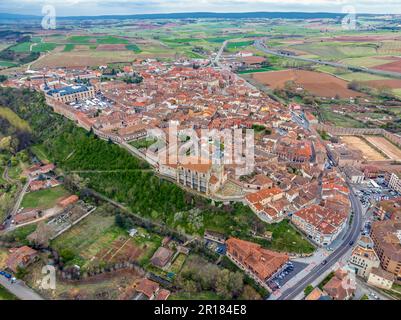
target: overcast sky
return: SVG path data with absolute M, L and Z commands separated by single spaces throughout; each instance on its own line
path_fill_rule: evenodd
M 147 0 L 38 0 L 0 0 L 0 12 L 7 13 L 28 14 L 41 15 L 42 6 L 47 4 L 54 5 L 58 16 L 87 15 L 133 14 L 152 13 L 193 12 L 240 12 L 263 11 L 294 11 L 317 12 L 342 12 L 343 7 L 349 5 L 353 5 L 358 13 L 401 13 L 401 0 L 287 0 Z

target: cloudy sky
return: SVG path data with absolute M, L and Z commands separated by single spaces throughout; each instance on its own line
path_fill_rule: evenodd
M 288 0 L 0 0 L 0 12 L 7 13 L 29 14 L 40 15 L 43 5 L 54 5 L 59 16 L 85 15 L 135 14 L 150 13 L 193 12 L 199 11 L 206 12 L 239 12 L 262 11 L 294 11 L 317 12 L 342 12 L 343 7 L 349 5 L 353 5 L 357 12 L 372 13 L 401 13 L 401 0 Z

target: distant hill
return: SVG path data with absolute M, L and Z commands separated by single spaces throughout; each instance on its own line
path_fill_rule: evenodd
M 0 20 L 35 20 L 42 19 L 42 17 L 33 15 L 22 15 L 16 14 L 0 13 Z
M 262 18 L 275 19 L 279 18 L 284 19 L 311 19 L 334 18 L 344 17 L 344 14 L 340 13 L 332 13 L 318 12 L 314 13 L 302 12 L 256 12 L 234 13 L 224 13 L 202 12 L 190 12 L 188 13 L 177 13 L 155 14 L 120 15 L 83 16 L 58 17 L 58 19 L 65 20 L 105 20 L 110 19 L 117 20 L 140 19 L 197 19 L 201 18 L 230 19 L 253 19 Z M 32 20 L 41 19 L 41 16 L 0 13 L 0 20 Z

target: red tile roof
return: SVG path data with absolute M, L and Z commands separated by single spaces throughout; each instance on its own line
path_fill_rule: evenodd
M 235 238 L 230 238 L 226 241 L 227 247 L 227 251 L 237 260 L 241 261 L 247 268 L 251 270 L 263 281 L 270 277 L 282 266 L 289 260 L 288 255 L 268 250 L 263 248 L 257 244 Z

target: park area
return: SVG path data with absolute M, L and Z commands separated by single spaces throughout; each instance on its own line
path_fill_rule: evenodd
M 288 81 L 292 81 L 297 85 L 307 91 L 317 96 L 330 98 L 338 96 L 341 98 L 347 98 L 360 96 L 364 96 L 364 94 L 348 89 L 348 82 L 346 81 L 331 75 L 319 72 L 291 69 L 286 70 L 255 73 L 251 75 L 253 79 L 273 89 L 283 89 Z

